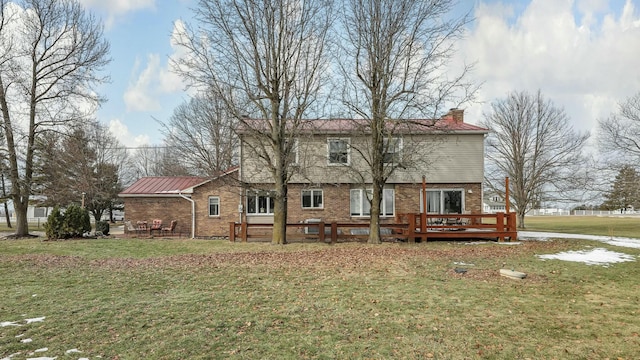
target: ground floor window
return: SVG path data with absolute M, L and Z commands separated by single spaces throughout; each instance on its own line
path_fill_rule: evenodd
M 372 197 L 372 189 L 351 189 L 350 194 L 350 210 L 351 216 L 371 216 L 371 208 L 370 201 Z M 394 189 L 383 189 L 383 194 L 381 204 L 381 216 L 394 216 L 395 199 Z
M 463 190 L 459 189 L 450 190 L 446 189 L 441 190 L 427 190 L 427 213 L 445 214 L 454 213 L 463 213 Z M 423 210 L 422 198 L 421 196 L 420 206 L 420 210 Z
M 311 190 L 302 190 L 302 208 L 308 209 L 317 208 L 323 208 L 323 191 L 318 189 Z
M 220 198 L 216 196 L 213 196 L 209 197 L 209 216 L 220 216 Z
M 247 214 L 274 214 L 274 205 L 275 203 L 273 193 L 268 191 L 247 191 Z

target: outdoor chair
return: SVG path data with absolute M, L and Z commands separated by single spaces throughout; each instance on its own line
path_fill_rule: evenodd
M 148 229 L 146 221 L 138 221 L 137 223 L 136 234 L 142 233 L 142 234 L 146 233 Z
M 161 234 L 164 234 L 162 235 L 169 233 L 167 234 L 172 235 L 174 234 L 177 223 L 177 220 L 172 220 L 169 227 L 163 227 L 161 230 Z
M 154 219 L 151 226 L 149 230 L 149 234 L 152 235 L 153 233 L 153 231 L 157 231 L 160 233 L 162 233 L 162 220 L 158 219 Z
M 126 221 L 125 224 L 126 229 L 128 234 L 137 234 L 136 230 L 138 230 L 134 226 L 131 221 Z

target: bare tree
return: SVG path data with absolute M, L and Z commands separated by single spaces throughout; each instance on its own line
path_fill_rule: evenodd
M 598 144 L 603 153 L 612 154 L 615 160 L 620 163 L 631 162 L 640 162 L 640 91 L 619 105 L 619 110 L 617 114 L 613 114 L 608 118 L 599 121 Z
M 234 131 L 236 124 L 234 117 L 230 114 L 222 101 L 210 92 L 205 92 L 176 107 L 172 116 L 166 124 L 162 124 L 166 144 L 173 155 L 183 159 L 182 165 L 195 175 L 215 177 L 237 163 L 238 138 Z
M 14 16 L 1 30 L 2 46 L 11 45 L 11 57 L 5 61 L 0 62 L 0 107 L 2 111 L 2 127 L 5 137 L 11 187 L 10 194 L 16 213 L 16 236 L 28 235 L 28 226 L 26 214 L 33 183 L 36 142 L 45 131 L 67 127 L 86 119 L 88 115 L 101 100 L 92 87 L 108 80 L 99 73 L 108 62 L 109 44 L 102 38 L 103 28 L 96 18 L 86 12 L 77 0 L 24 0 L 18 3 L 22 6 L 22 12 Z M 3 13 L 8 9 L 3 3 Z
M 287 200 L 288 182 L 296 167 L 290 166 L 295 150 L 295 139 L 310 108 L 318 97 L 325 67 L 326 40 L 331 23 L 331 7 L 333 2 L 329 0 L 200 0 L 195 11 L 197 30 L 187 28 L 178 43 L 188 50 L 188 55 L 180 59 L 176 65 L 185 79 L 194 86 L 211 91 L 216 98 L 220 99 L 232 116 L 237 119 L 244 135 L 245 143 L 269 172 L 274 185 L 273 194 L 275 202 L 274 213 L 273 243 L 286 243 Z M 258 120 L 246 121 L 251 117 Z
M 158 176 L 162 176 L 162 167 L 163 149 L 157 146 L 143 145 L 133 150 L 130 156 L 130 165 L 132 169 L 132 179 L 135 181 L 141 177 Z
M 589 137 L 588 133 L 581 134 L 573 130 L 563 109 L 555 106 L 552 102 L 544 99 L 539 91 L 533 95 L 526 92 L 512 92 L 505 98 L 494 102 L 490 113 L 485 115 L 483 125 L 491 130 L 487 145 L 486 161 L 487 165 L 487 182 L 492 189 L 500 194 L 505 194 L 504 183 L 505 177 L 509 177 L 510 193 L 517 215 L 518 228 L 525 228 L 524 217 L 532 204 L 540 200 L 549 201 L 558 200 L 571 189 L 579 173 L 578 169 L 584 162 L 583 148 Z
M 471 67 L 465 66 L 457 77 L 450 78 L 446 76 L 447 65 L 455 52 L 454 41 L 463 35 L 464 26 L 471 20 L 466 16 L 451 19 L 447 17 L 454 4 L 449 0 L 420 1 L 408 0 L 350 0 L 345 2 L 343 25 L 339 30 L 343 36 L 341 58 L 337 65 L 345 80 L 341 100 L 353 117 L 365 119 L 366 123 L 361 130 L 369 139 L 363 148 L 353 147 L 368 164 L 367 174 L 360 174 L 363 180 L 370 181 L 370 185 L 363 183 L 362 186 L 370 186 L 371 217 L 369 243 L 380 243 L 380 216 L 383 188 L 390 175 L 405 163 L 398 161 L 387 161 L 388 154 L 399 154 L 399 140 L 413 124 L 396 120 L 415 116 L 435 119 L 447 104 L 454 107 L 472 98 L 477 86 L 465 81 L 465 76 Z M 408 155 L 412 150 L 407 146 L 403 152 Z

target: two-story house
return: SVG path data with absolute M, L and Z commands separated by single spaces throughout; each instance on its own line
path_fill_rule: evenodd
M 387 125 L 395 127 L 384 141 L 386 151 L 383 157 L 386 168 L 394 167 L 384 186 L 381 208 L 382 222 L 392 222 L 397 214 L 422 212 L 423 176 L 426 180 L 427 198 L 427 213 L 482 213 L 482 185 L 484 173 L 484 139 L 489 130 L 464 122 L 463 110 L 453 109 L 440 119 L 417 119 L 392 121 Z M 367 222 L 370 214 L 369 198 L 371 186 L 371 177 L 367 160 L 369 135 L 363 122 L 350 119 L 308 120 L 295 137 L 295 150 L 291 159 L 292 175 L 288 184 L 288 223 L 299 223 L 308 221 Z M 255 142 L 259 140 L 249 132 L 240 132 L 240 168 L 211 181 L 201 182 L 195 181 L 184 189 L 161 189 L 162 195 L 123 191 L 127 220 L 134 221 L 156 219 L 152 209 L 163 209 L 164 213 L 179 208 L 175 205 L 164 207 L 158 202 L 170 195 L 180 205 L 181 212 L 191 212 L 180 222 L 189 224 L 193 235 L 197 237 L 228 236 L 230 221 L 245 221 L 251 223 L 273 223 L 273 180 L 268 168 L 255 151 Z M 144 197 L 154 200 L 154 206 L 138 206 Z

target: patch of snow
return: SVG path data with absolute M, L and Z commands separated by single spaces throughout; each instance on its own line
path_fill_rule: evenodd
M 515 242 L 509 241 L 511 242 L 497 242 L 498 245 L 520 245 L 523 243 L 521 242 Z
M 640 239 L 621 237 L 602 236 L 594 235 L 569 234 L 561 233 L 534 232 L 524 231 L 518 231 L 518 238 L 522 240 L 528 239 L 539 240 L 547 240 L 551 238 L 572 239 L 580 239 L 598 241 L 615 246 L 640 249 Z
M 0 322 L 0 327 L 13 326 L 21 326 L 21 324 L 19 324 L 15 321 L 3 321 L 5 322 Z
M 48 348 L 46 347 L 44 348 L 42 348 L 34 350 L 34 353 L 43 352 L 49 351 L 48 350 Z
M 26 338 L 28 339 L 24 339 L 19 342 L 23 343 L 28 343 L 32 342 L 32 339 L 30 338 Z
M 67 354 L 75 353 L 79 353 L 83 352 L 75 348 L 74 349 L 66 350 L 65 354 L 66 353 Z
M 77 360 L 89 360 L 89 358 L 80 358 Z
M 456 265 L 465 266 L 474 266 L 476 265 L 468 263 L 460 262 L 455 262 L 452 264 Z
M 0 360 L 9 360 L 15 356 L 22 354 L 19 352 L 11 354 L 9 356 L 1 359 Z
M 22 334 L 17 335 L 14 337 L 19 338 L 25 335 L 24 333 Z
M 58 358 L 56 357 L 39 357 L 35 358 L 27 358 L 27 360 L 54 360 Z
M 631 255 L 616 252 L 601 248 L 596 248 L 596 249 L 580 251 L 569 251 L 556 254 L 538 255 L 539 259 L 553 259 L 576 262 L 582 262 L 588 265 L 598 265 L 606 267 L 613 263 L 635 261 L 635 258 Z
M 33 318 L 29 319 L 25 319 L 27 324 L 33 323 L 36 322 L 43 322 L 46 317 L 42 316 L 44 317 Z

